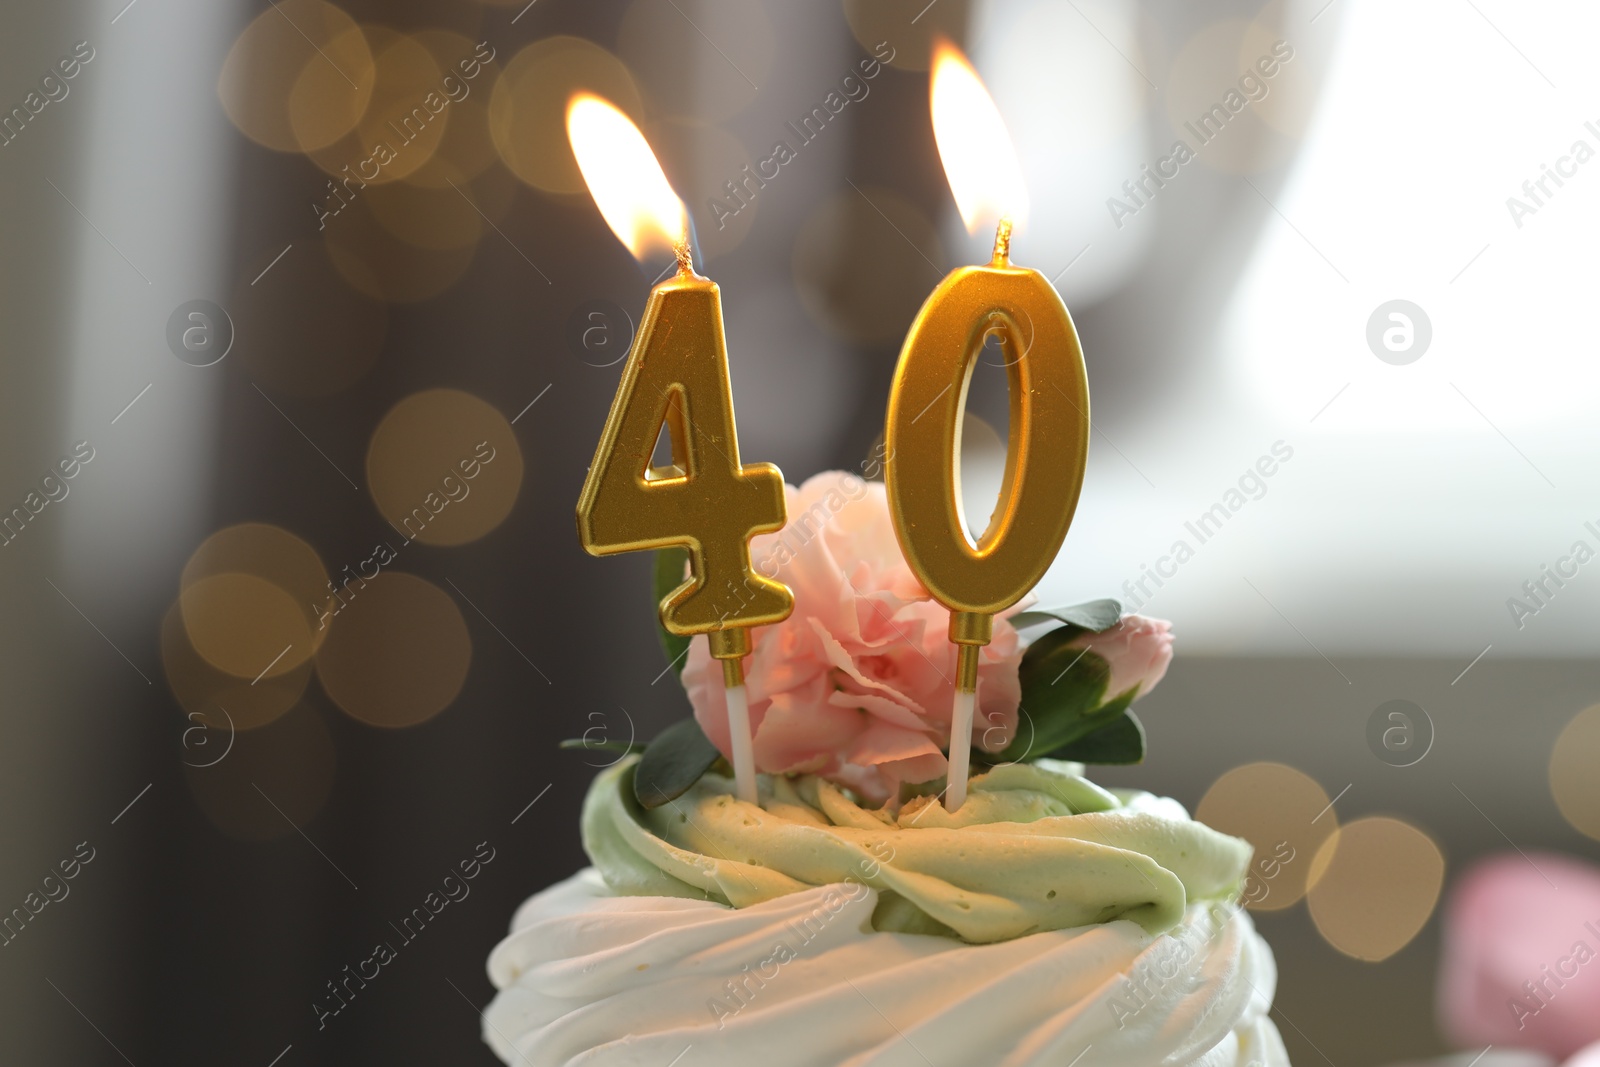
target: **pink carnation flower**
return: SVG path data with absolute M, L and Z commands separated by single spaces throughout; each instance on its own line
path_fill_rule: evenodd
M 891 523 L 885 489 L 846 472 L 825 472 L 786 490 L 788 523 L 782 532 L 752 539 L 752 562 L 761 573 L 781 580 L 793 590 L 796 608 L 784 623 L 752 630 L 753 652 L 746 662 L 746 680 L 757 768 L 766 773 L 818 773 L 850 786 L 874 802 L 891 796 L 900 782 L 923 782 L 946 774 L 956 653 L 948 638 L 949 612 L 922 587 L 904 560 Z M 973 745 L 983 747 L 986 730 L 997 751 L 1015 733 L 1020 692 L 1018 669 L 1023 649 L 1013 626 L 997 617 L 991 643 L 982 649 Z M 693 641 L 682 677 L 697 719 L 710 740 L 727 756 L 731 751 L 721 671 L 703 640 Z

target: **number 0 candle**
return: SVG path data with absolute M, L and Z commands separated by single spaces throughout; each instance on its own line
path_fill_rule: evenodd
M 598 97 L 580 94 L 568 106 L 568 133 L 580 170 L 608 225 L 638 258 L 670 247 L 678 258 L 678 272 L 652 290 L 576 509 L 582 546 L 595 556 L 684 545 L 690 553 L 691 575 L 660 602 L 661 623 L 673 634 L 707 635 L 712 655 L 722 662 L 738 798 L 757 803 L 755 767 L 741 660 L 750 650 L 747 627 L 779 622 L 790 614 L 794 601 L 788 587 L 755 572 L 748 543 L 755 534 L 780 530 L 785 522 L 784 483 L 773 464 L 740 464 L 718 285 L 692 271 L 685 211 L 641 133 L 621 111 Z M 663 426 L 672 440 L 672 465 L 654 468 L 652 457 Z
M 1061 299 L 1043 274 L 1010 264 L 1009 249 L 1013 227 L 1027 209 L 1020 168 L 1000 115 L 976 74 L 956 48 L 941 44 L 933 66 L 931 101 L 935 138 L 954 197 L 970 232 L 988 220 L 997 223 L 993 259 L 986 266 L 957 268 L 943 280 L 923 305 L 906 338 L 891 389 L 886 428 L 886 484 L 897 537 L 910 567 L 934 597 L 951 610 L 949 637 L 958 649 L 945 806 L 954 812 L 966 798 L 980 650 L 990 640 L 994 615 L 1016 603 L 1040 580 L 1064 542 L 1080 493 L 1088 446 L 1089 404 L 1085 367 L 1075 328 Z M 997 337 L 1004 353 L 1009 389 L 1009 438 L 999 503 L 976 544 L 969 539 L 960 490 L 960 429 L 972 370 L 989 336 Z

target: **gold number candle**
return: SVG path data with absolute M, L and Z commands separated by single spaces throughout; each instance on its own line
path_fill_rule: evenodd
M 1075 328 L 1058 294 L 1041 273 L 1009 263 L 1011 227 L 1027 205 L 1018 166 L 1001 118 L 977 76 L 956 49 L 942 45 L 933 68 L 931 98 L 936 140 L 953 191 L 969 229 L 999 216 L 993 258 L 987 266 L 957 268 L 942 281 L 922 307 L 905 340 L 892 385 L 887 417 L 886 483 L 897 538 L 914 573 L 951 614 L 949 638 L 958 647 L 946 806 L 953 812 L 965 802 L 980 650 L 991 639 L 993 616 L 1018 601 L 1041 579 L 1065 540 L 1080 493 L 1088 447 L 1089 403 L 1085 367 Z M 975 545 L 968 537 L 959 484 L 960 430 L 971 374 L 989 335 L 1001 341 L 1009 385 L 1009 439 L 999 504 Z
M 568 108 L 568 133 L 583 176 L 613 232 L 638 256 L 662 245 L 675 249 L 679 271 L 652 291 L 576 509 L 582 547 L 596 556 L 684 545 L 690 551 L 691 575 L 659 604 L 662 623 L 673 634 L 707 636 L 712 654 L 723 666 L 735 776 L 740 800 L 756 803 L 755 768 L 741 660 L 750 650 L 747 628 L 782 621 L 794 607 L 789 588 L 754 571 L 748 542 L 755 534 L 780 530 L 785 522 L 784 480 L 775 465 L 740 463 L 718 285 L 693 271 L 688 250 L 684 212 L 642 135 L 624 114 L 597 96 L 579 95 Z M 652 457 L 663 426 L 672 441 L 672 465 L 655 468 Z

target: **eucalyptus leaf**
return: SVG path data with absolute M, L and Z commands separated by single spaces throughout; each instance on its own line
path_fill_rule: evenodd
M 646 809 L 656 808 L 677 798 L 694 785 L 720 758 L 720 753 L 705 735 L 696 720 L 691 717 L 670 726 L 649 743 L 634 771 L 634 789 L 637 800 Z
M 1089 632 L 1103 632 L 1115 626 L 1121 617 L 1121 604 L 1113 599 L 1100 599 L 1064 607 L 1030 609 L 1009 617 L 1009 621 L 1018 629 L 1052 620 L 1063 622 Z
M 657 607 L 658 636 L 669 663 L 676 674 L 681 674 L 691 640 L 688 636 L 671 634 L 659 621 L 659 606 L 662 600 L 684 583 L 689 551 L 679 545 L 655 551 L 652 577 L 654 600 Z
M 1081 763 L 1102 765 L 1142 763 L 1145 753 L 1145 734 L 1142 725 L 1131 711 L 1126 711 L 1106 725 L 1069 743 L 1051 754 L 1055 758 L 1076 761 Z M 1120 698 L 1116 703 L 1125 704 L 1129 702 L 1126 698 Z
M 625 754 L 644 751 L 647 746 L 642 743 L 611 740 L 593 740 L 585 738 L 569 738 L 559 742 L 558 749 L 565 750 L 603 751 Z

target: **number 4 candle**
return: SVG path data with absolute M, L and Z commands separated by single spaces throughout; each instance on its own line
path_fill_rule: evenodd
M 975 72 L 955 48 L 941 44 L 933 66 L 931 100 L 935 138 L 952 190 L 969 232 L 985 221 L 998 221 L 993 257 L 987 266 L 957 268 L 942 281 L 922 307 L 906 338 L 891 389 L 886 428 L 886 484 L 896 534 L 909 565 L 931 594 L 952 611 L 948 636 L 958 649 L 945 807 L 957 811 L 966 798 L 980 650 L 991 638 L 993 615 L 1016 603 L 1041 579 L 1065 539 L 1080 493 L 1088 446 L 1089 406 L 1085 367 L 1075 328 L 1058 294 L 1041 273 L 1009 263 L 1012 226 L 1027 208 L 1020 167 L 998 112 Z M 971 373 L 988 335 L 999 339 L 1005 356 L 1010 398 L 1009 439 L 999 503 L 976 545 L 969 541 L 959 485 L 960 430 Z
M 598 97 L 580 93 L 568 107 L 568 135 L 581 172 L 606 222 L 636 257 L 671 248 L 678 258 L 677 275 L 653 288 L 577 506 L 578 531 L 584 548 L 595 556 L 684 545 L 689 551 L 692 575 L 660 603 L 661 622 L 672 634 L 707 634 L 712 656 L 722 661 L 737 793 L 741 800 L 757 803 L 756 773 L 741 662 L 751 649 L 746 628 L 778 622 L 790 615 L 794 601 L 788 587 L 754 572 L 748 542 L 755 534 L 780 530 L 785 522 L 784 482 L 773 464 L 740 464 L 718 286 L 692 270 L 685 211 L 641 133 L 621 111 Z M 663 425 L 671 438 L 672 465 L 654 468 L 652 458 Z M 718 596 L 729 588 L 739 590 L 737 597 Z

